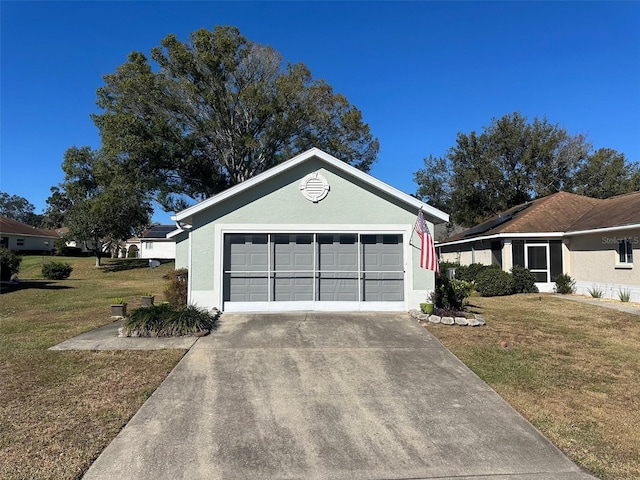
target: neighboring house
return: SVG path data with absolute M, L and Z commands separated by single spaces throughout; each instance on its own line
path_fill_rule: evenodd
M 515 264 L 527 267 L 535 274 L 539 291 L 553 292 L 555 276 L 567 272 L 576 282 L 577 293 L 585 294 L 595 287 L 603 290 L 608 298 L 618 298 L 619 291 L 630 291 L 633 301 L 640 301 L 640 192 L 604 199 L 595 199 L 564 192 L 560 192 L 512 208 L 442 242 L 437 245 L 441 260 L 457 262 L 464 266 L 472 263 L 497 264 L 508 272 Z M 635 268 L 633 262 L 634 252 L 636 256 Z
M 144 231 L 140 237 L 134 237 L 127 240 L 125 246 L 128 251 L 132 250 L 137 252 L 136 258 L 157 259 L 176 259 L 176 242 L 174 238 L 168 238 L 167 235 L 176 229 L 176 225 L 154 225 Z
M 15 220 L 0 216 L 0 247 L 7 248 L 12 251 L 25 252 L 51 253 L 54 248 L 55 241 L 58 237 L 57 233 L 53 231 L 41 229 L 25 224 Z
M 390 186 L 318 149 L 314 148 L 173 216 L 180 228 L 168 236 L 176 240 L 176 268 L 189 268 L 189 302 L 205 307 L 217 307 L 227 311 L 276 311 L 299 310 L 356 311 L 403 311 L 418 307 L 435 284 L 435 273 L 419 267 L 420 239 L 413 231 L 419 209 L 423 210 L 429 229 L 433 232 L 433 224 L 448 221 L 448 215 Z

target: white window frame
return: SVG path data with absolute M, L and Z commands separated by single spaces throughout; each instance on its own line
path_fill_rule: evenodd
M 546 273 L 546 282 L 535 282 L 538 283 L 550 283 L 550 258 L 549 243 L 527 243 L 526 240 L 524 245 L 525 255 L 525 267 L 529 269 L 533 273 Z M 545 247 L 546 263 L 546 269 L 533 269 L 529 266 L 528 247 Z
M 633 238 L 623 238 L 618 240 L 618 247 L 615 252 L 616 254 L 616 268 L 633 268 Z M 623 246 L 624 248 L 624 254 L 623 251 Z

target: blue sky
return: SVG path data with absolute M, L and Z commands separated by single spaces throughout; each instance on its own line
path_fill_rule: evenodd
M 99 147 L 100 139 L 88 114 L 97 112 L 95 90 L 102 85 L 102 75 L 113 72 L 133 49 L 147 54 L 170 32 L 185 40 L 190 32 L 219 25 L 236 25 L 248 39 L 275 47 L 287 61 L 305 63 L 316 78 L 323 78 L 358 107 L 382 146 L 372 175 L 408 193 L 416 192 L 413 175 L 429 154 L 442 155 L 454 144 L 457 132 L 480 131 L 494 119 L 517 110 L 530 119 L 541 116 L 566 128 L 571 134 L 585 133 L 595 148 L 609 147 L 625 154 L 629 160 L 640 161 L 640 2 L 199 2 L 1 2 L 1 145 L 0 190 L 25 197 L 42 212 L 51 187 L 64 179 L 60 167 L 64 151 L 72 145 Z M 157 210 L 154 220 L 169 223 L 169 215 Z

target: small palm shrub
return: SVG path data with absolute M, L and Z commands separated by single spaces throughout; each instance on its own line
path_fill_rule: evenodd
M 125 320 L 124 325 L 125 332 L 129 334 L 135 332 L 140 336 L 177 336 L 194 334 L 204 331 L 209 331 L 215 328 L 217 320 L 217 315 L 192 305 L 181 308 L 173 306 L 167 303 L 143 307 L 133 310 Z
M 575 292 L 575 281 L 572 277 L 567 274 L 559 274 L 555 279 L 555 283 L 554 292 L 561 294 L 571 294 Z
M 43 264 L 41 272 L 44 278 L 50 280 L 63 280 L 68 279 L 73 269 L 71 265 L 67 263 L 57 262 L 48 262 Z
M 511 295 L 514 290 L 513 276 L 508 272 L 506 272 L 498 268 L 485 268 L 478 276 L 476 280 L 475 287 L 476 291 L 485 297 Z
M 513 278 L 513 283 L 514 293 L 538 293 L 539 290 L 535 284 L 535 277 L 533 273 L 528 269 L 524 267 L 516 265 L 511 270 Z
M 169 281 L 165 284 L 164 291 L 165 298 L 171 305 L 181 307 L 186 306 L 187 302 L 188 274 L 188 270 L 183 268 L 184 269 L 178 269 L 172 270 L 163 276 L 163 278 Z
M 7 281 L 11 280 L 12 276 L 19 272 L 21 261 L 22 263 L 22 258 L 9 249 L 4 248 L 0 248 L 0 281 Z
M 629 302 L 631 297 L 631 293 L 629 289 L 621 289 L 623 290 L 619 290 L 618 294 L 620 302 Z
M 592 298 L 602 298 L 604 292 L 603 291 L 601 288 L 594 286 L 593 288 L 589 289 L 587 289 L 588 292 Z

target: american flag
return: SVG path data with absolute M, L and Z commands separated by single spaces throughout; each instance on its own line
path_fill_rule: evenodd
M 432 270 L 437 273 L 439 272 L 439 265 L 436 253 L 433 239 L 426 224 L 422 210 L 419 210 L 418 217 L 414 228 L 421 240 L 420 267 L 425 269 Z

